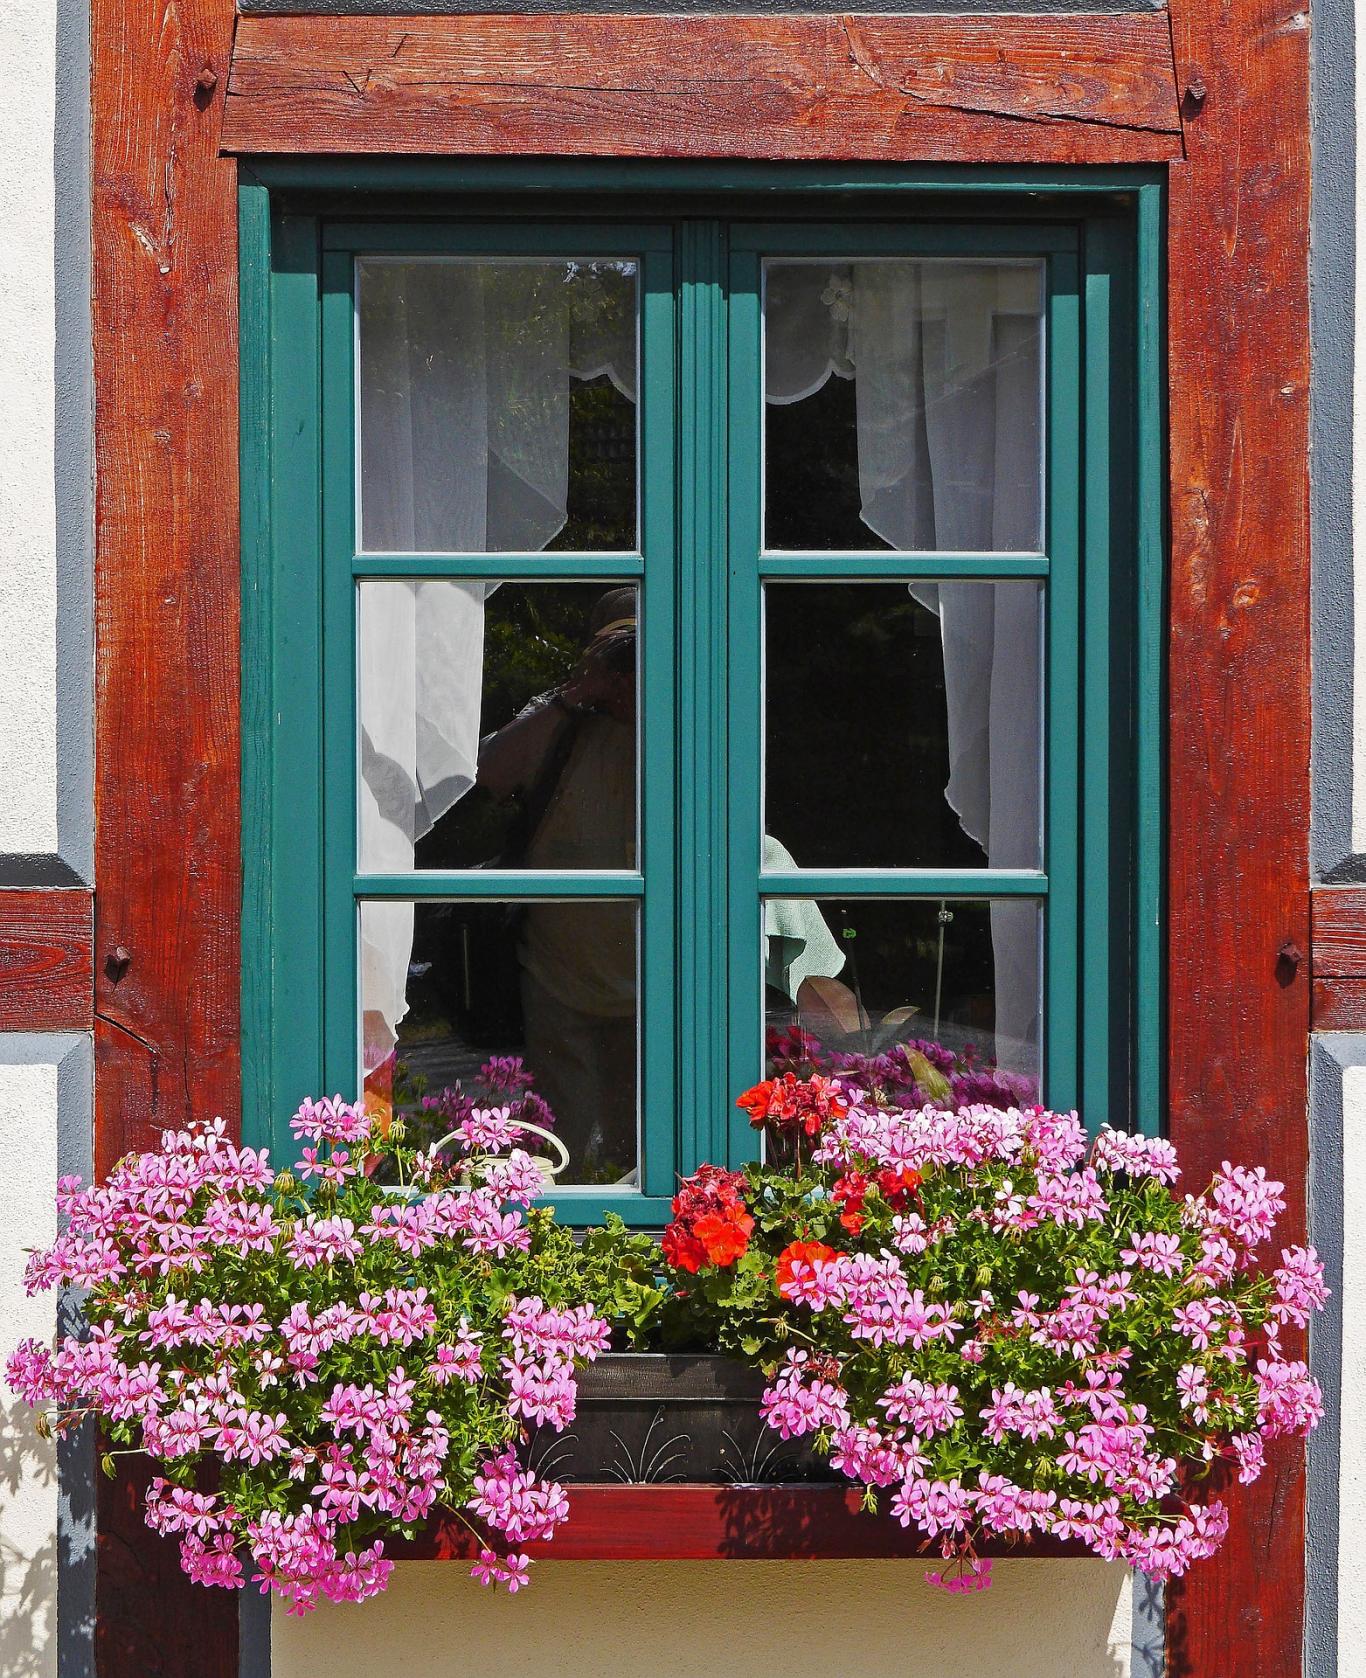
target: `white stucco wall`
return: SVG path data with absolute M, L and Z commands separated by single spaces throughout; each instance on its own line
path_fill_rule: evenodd
M 57 1671 L 56 1612 L 56 1542 L 58 1490 L 54 1447 L 33 1434 L 30 1411 L 0 1386 L 0 1673 L 6 1678 L 54 1678 Z M 23 1336 L 49 1337 L 54 1324 L 51 1296 L 27 1299 L 21 1286 L 26 1246 L 50 1243 L 57 1232 L 52 1190 L 57 1174 L 57 1062 L 4 1065 L 5 1041 L 0 1036 L 0 1159 L 23 1165 L 6 1171 L 4 1235 L 0 1242 L 0 1334 L 6 1349 Z
M 503 1678 L 695 1678 L 701 1673 L 745 1670 L 794 1678 L 999 1678 L 1124 1678 L 1128 1673 L 1130 1590 L 1125 1569 L 1096 1561 L 997 1563 L 991 1591 L 959 1599 L 924 1584 L 924 1564 L 889 1561 L 538 1564 L 531 1587 L 513 1599 L 485 1592 L 451 1563 L 411 1563 L 398 1567 L 386 1596 L 358 1610 L 328 1606 L 303 1619 L 273 1616 L 272 1678 L 370 1678 L 381 1672 L 418 1678 L 495 1672 Z
M 54 379 L 54 212 L 53 166 L 56 0 L 4 0 L 0 7 L 0 254 L 0 666 L 5 672 L 0 718 L 0 853 L 43 853 L 57 850 L 56 590 L 53 437 Z
M 1366 1391 L 1366 1242 L 1359 1210 L 1366 1205 L 1366 1065 L 1346 1068 L 1343 1075 L 1343 1245 L 1341 1297 L 1343 1301 L 1339 1431 L 1339 1482 L 1338 1553 L 1347 1563 L 1339 1568 L 1337 1639 L 1340 1672 L 1351 1672 L 1366 1649 L 1366 1580 L 1357 1559 L 1366 1553 L 1366 1418 L 1360 1398 Z
M 56 0 L 4 0 L 0 7 L 0 338 L 0 668 L 5 674 L 0 714 L 0 853 L 42 853 L 57 850 L 56 601 L 54 485 L 54 207 L 53 166 Z M 58 1492 L 54 1449 L 34 1436 L 27 1411 L 0 1387 L 0 1673 L 6 1678 L 50 1678 L 58 1672 L 56 1605 Z M 56 1236 L 52 1192 L 57 1174 L 58 1065 L 63 1047 L 54 1040 L 50 1059 L 0 1034 L 0 1160 L 4 1161 L 5 1190 L 0 1225 L 0 1337 L 6 1351 L 19 1337 L 52 1334 L 52 1299 L 27 1300 L 21 1282 L 26 1248 Z

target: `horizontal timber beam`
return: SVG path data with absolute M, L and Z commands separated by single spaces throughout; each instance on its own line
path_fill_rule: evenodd
M 222 148 L 243 154 L 498 154 L 640 156 L 1089 164 L 1161 162 L 1183 155 L 1169 29 L 1164 14 L 1109 14 L 1056 16 L 624 16 L 580 14 L 383 17 L 253 16 L 239 19 L 225 109 Z
M 91 892 L 86 888 L 0 889 L 0 1031 L 45 1031 L 90 1030 L 93 1023 L 93 913 Z

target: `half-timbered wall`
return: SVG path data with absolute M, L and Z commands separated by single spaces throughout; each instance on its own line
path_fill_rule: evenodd
M 221 613 L 236 567 L 236 485 L 203 463 L 234 458 L 234 389 L 218 374 L 233 338 L 231 174 L 216 145 L 233 23 L 224 0 L 95 0 L 97 93 L 107 113 L 94 164 L 104 195 L 95 243 L 101 400 L 124 418 L 103 436 L 99 513 L 103 614 L 97 663 L 104 771 L 98 861 L 92 876 L 91 689 L 93 637 L 86 0 L 5 0 L 0 19 L 0 593 L 0 1164 L 8 1186 L 0 1223 L 0 1318 L 5 1338 L 45 1326 L 18 1284 L 22 1248 L 43 1236 L 56 1171 L 89 1166 L 92 1024 L 100 1019 L 104 1160 L 186 1113 L 235 1108 L 235 620 Z M 1231 899 L 1218 905 L 1219 938 L 1202 944 L 1196 904 L 1174 903 L 1175 963 L 1189 994 L 1227 1005 L 1225 1057 L 1192 1054 L 1199 1013 L 1173 1022 L 1183 1104 L 1209 1120 L 1199 1147 L 1215 1154 L 1236 1121 L 1276 1166 L 1289 1138 L 1311 1136 L 1310 1228 L 1333 1272 L 1336 1297 L 1313 1351 L 1331 1403 L 1366 1383 L 1366 1311 L 1354 1303 L 1366 1267 L 1366 871 L 1366 587 L 1352 565 L 1353 533 L 1366 531 L 1366 497 L 1352 501 L 1352 432 L 1366 424 L 1366 389 L 1353 392 L 1352 23 L 1349 0 L 1315 0 L 1317 133 L 1314 222 L 1315 902 L 1312 929 L 1295 921 L 1309 858 L 1303 779 L 1293 769 L 1277 789 L 1258 783 L 1267 819 L 1241 859 L 1237 793 L 1186 866 L 1290 910 L 1276 934 L 1285 1008 L 1229 1002 L 1228 971 L 1244 969 L 1250 998 L 1261 995 L 1264 926 Z M 768 1665 L 798 1677 L 848 1664 L 851 1631 L 840 1604 L 856 1604 L 860 1672 L 1156 1674 L 1154 1601 L 1102 1563 L 1000 1562 L 991 1596 L 963 1604 L 926 1589 L 914 1562 L 546 1563 L 534 1591 L 514 1604 L 482 1596 L 445 1563 L 405 1563 L 387 1599 L 269 1628 L 249 1612 L 240 1644 L 244 1671 L 333 1678 L 381 1669 L 591 1673 L 695 1671 L 700 1653 L 764 1639 Z M 1278 594 L 1277 548 L 1297 514 L 1271 522 L 1258 498 L 1278 450 L 1277 430 L 1222 432 L 1198 399 L 1172 415 L 1199 470 L 1173 489 L 1179 645 L 1213 613 L 1230 648 L 1231 686 L 1175 730 L 1174 773 L 1218 788 L 1223 761 L 1258 750 L 1257 729 L 1302 726 L 1304 602 Z M 6 1408 L 0 1422 L 0 1673 L 26 1678 L 91 1671 L 93 1563 L 89 1446 L 67 1450 L 60 1474 Z M 1366 1590 L 1349 1564 L 1366 1540 L 1366 1427 L 1351 1406 L 1310 1451 L 1308 1583 L 1268 1568 L 1263 1590 L 1229 1594 L 1213 1571 L 1187 1600 L 1204 1639 L 1226 1613 L 1228 1638 L 1263 1649 L 1266 1676 L 1296 1670 L 1302 1596 L 1307 1674 L 1329 1678 L 1366 1637 Z M 1253 178 L 1237 175 L 1286 85 L 1253 64 L 1292 64 L 1308 20 L 1292 3 L 1172 5 L 1189 159 L 1259 216 L 1297 168 L 1293 120 Z M 101 1670 L 225 1674 L 233 1604 L 196 1596 L 118 1544 L 118 1522 L 135 1517 L 106 1491 Z M 1307 229 L 1292 205 L 1280 219 L 1223 218 L 1208 198 L 1208 285 L 1175 327 L 1174 389 L 1208 390 L 1223 286 L 1285 264 L 1289 306 Z M 1258 335 L 1255 354 L 1293 412 L 1301 393 L 1293 341 Z M 1310 1131 L 1284 1092 L 1303 1076 L 1300 986 L 1314 992 Z M 120 792 L 110 753 L 147 751 L 165 744 L 158 782 Z M 203 678 L 222 702 L 203 733 L 176 734 L 176 705 Z M 1259 1489 L 1258 1521 L 1299 1523 L 1294 1472 Z M 599 10 L 798 10 L 775 0 L 731 8 L 600 1 Z M 1258 1052 L 1291 1069 L 1267 1103 L 1254 1088 Z M 438 0 L 370 0 L 373 12 L 449 10 Z M 301 0 L 243 0 L 256 13 L 297 13 Z M 1171 1617 L 1173 1671 L 1184 1670 L 1180 1602 Z M 189 864 L 178 873 L 162 867 L 172 832 Z M 171 948 L 144 938 L 154 923 L 180 929 Z M 144 279 L 122 295 L 110 285 L 139 263 Z M 91 941 L 91 878 L 99 892 L 99 934 Z M 1255 1540 L 1237 1577 L 1256 1576 Z M 1029 13 L 1080 8 L 1036 0 Z M 1265 568 L 1245 543 L 1258 530 Z

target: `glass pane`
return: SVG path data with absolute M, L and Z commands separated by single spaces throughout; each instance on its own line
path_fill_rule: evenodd
M 959 1101 L 1036 1100 L 1040 1085 L 1042 910 L 1037 902 L 1014 900 L 806 900 L 769 898 L 764 905 L 767 1053 L 769 1073 L 805 1068 L 858 1076 L 870 1059 L 882 1058 L 876 1076 L 909 1096 L 918 1073 L 924 1099 L 950 1093 Z M 924 1088 L 925 1061 L 947 1078 L 952 1090 Z
M 440 1140 L 473 1105 L 514 1105 L 518 1120 L 552 1133 L 569 1156 L 555 1184 L 636 1183 L 638 1166 L 637 909 L 634 902 L 541 902 L 535 903 L 366 901 L 361 906 L 362 1049 L 367 1103 L 399 1115 L 425 1146 Z M 527 1147 L 554 1165 L 564 1158 L 555 1142 L 531 1134 Z
M 360 854 L 362 871 L 392 873 L 417 868 L 623 869 L 635 867 L 637 848 L 637 589 L 592 583 L 489 583 L 439 579 L 360 583 Z
M 1043 400 L 1042 351 L 1043 263 L 1036 261 L 895 260 L 770 262 L 765 264 L 765 546 L 771 550 L 1038 551 L 1042 545 Z
M 958 867 L 1035 868 L 1041 866 L 1041 586 L 1032 582 L 954 582 L 934 584 L 772 583 L 765 588 L 765 723 L 764 804 L 766 867 Z
M 360 530 L 366 551 L 463 553 L 634 550 L 636 546 L 636 264 L 631 260 L 365 259 L 358 262 Z

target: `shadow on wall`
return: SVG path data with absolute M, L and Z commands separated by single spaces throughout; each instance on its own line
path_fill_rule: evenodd
M 56 1654 L 57 1626 L 57 1540 L 52 1518 L 57 1469 L 55 1446 L 34 1434 L 30 1408 L 17 1401 L 0 1406 L 0 1505 L 5 1509 L 4 1532 L 0 1542 L 0 1673 L 6 1678 L 48 1678 L 59 1669 Z
M 496 1671 L 504 1678 L 641 1678 L 696 1678 L 697 1673 L 752 1665 L 762 1648 L 762 1669 L 791 1678 L 826 1678 L 843 1670 L 865 1678 L 999 1678 L 1130 1678 L 1130 1580 L 1122 1565 L 1086 1560 L 996 1562 L 991 1591 L 958 1599 L 925 1584 L 925 1562 L 896 1561 L 669 1563 L 537 1563 L 531 1588 L 514 1600 L 485 1593 L 454 1563 L 404 1563 L 396 1569 L 388 1593 L 360 1608 L 327 1605 L 299 1620 L 276 1610 L 272 1622 L 272 1678 L 371 1678 L 380 1671 L 418 1678 Z M 1131 1678 L 1146 1678 L 1140 1663 Z

